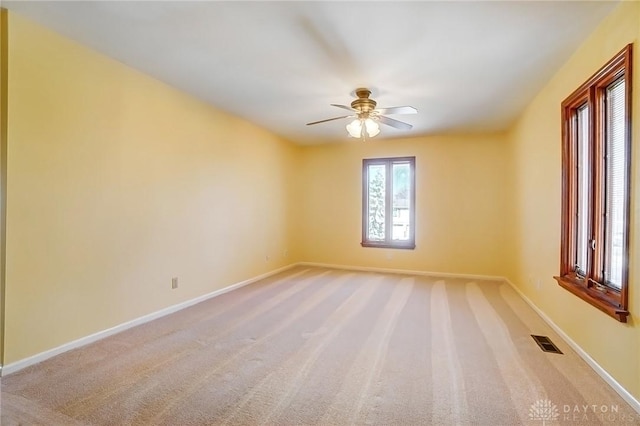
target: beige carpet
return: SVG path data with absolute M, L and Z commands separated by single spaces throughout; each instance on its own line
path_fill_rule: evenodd
M 600 379 L 505 283 L 344 271 L 298 266 L 277 275 L 79 349 L 61 355 L 2 379 L 1 425 L 33 424 L 52 425 L 89 425 L 324 424 L 438 425 L 459 424 L 498 425 L 533 424 L 640 424 L 640 416 Z M 549 335 L 565 355 L 543 353 L 529 335 Z

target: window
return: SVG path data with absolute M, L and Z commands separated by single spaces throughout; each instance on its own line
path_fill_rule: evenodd
M 628 45 L 562 103 L 562 197 L 561 276 L 555 277 L 560 285 L 621 322 L 626 322 L 628 314 L 628 261 L 631 110 L 631 45 Z
M 415 248 L 415 157 L 363 159 L 363 179 L 362 246 L 411 249 Z

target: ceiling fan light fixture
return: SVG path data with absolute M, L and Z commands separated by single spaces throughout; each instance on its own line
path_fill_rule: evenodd
M 350 137 L 357 138 L 361 138 L 365 136 L 365 132 L 368 137 L 370 138 L 374 137 L 380 133 L 379 125 L 376 121 L 370 118 L 356 118 L 345 127 Z
M 377 122 L 370 118 L 367 118 L 364 122 L 367 133 L 369 137 L 374 137 L 380 133 L 380 131 L 379 126 Z
M 362 136 L 362 132 L 363 128 L 362 122 L 360 119 L 356 119 L 346 125 L 346 129 L 349 135 L 350 136 L 354 138 L 359 138 Z

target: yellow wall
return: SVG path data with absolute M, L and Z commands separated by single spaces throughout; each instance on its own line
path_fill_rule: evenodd
M 343 144 L 323 145 L 304 148 L 301 160 L 301 180 L 303 188 L 299 204 L 304 222 L 300 234 L 304 236 L 300 244 L 300 258 L 305 261 L 335 264 L 452 273 L 502 275 L 505 239 L 504 230 L 507 178 L 504 166 L 506 152 L 504 136 L 498 134 L 481 136 L 452 136 L 364 142 L 353 140 Z M 362 158 L 401 156 L 416 156 L 416 250 L 407 250 L 368 248 L 361 247 L 362 187 Z
M 5 364 L 9 363 L 291 263 L 297 259 L 283 256 L 290 243 L 290 201 L 297 148 L 244 121 L 222 113 L 174 89 L 9 12 L 9 86 L 7 254 Z M 179 289 L 171 290 L 171 277 L 179 277 Z
M 640 2 L 623 2 L 582 45 L 533 101 L 510 133 L 510 159 L 514 188 L 512 243 L 505 271 L 509 277 L 524 293 L 593 358 L 638 399 L 640 399 L 640 277 L 640 145 L 640 103 L 637 89 L 640 85 L 640 45 L 634 44 L 634 58 L 633 142 L 632 193 L 631 203 L 630 304 L 631 319 L 629 324 L 621 324 L 558 286 L 552 276 L 559 274 L 561 191 L 561 134 L 560 103 L 629 42 L 637 42 L 640 32 Z

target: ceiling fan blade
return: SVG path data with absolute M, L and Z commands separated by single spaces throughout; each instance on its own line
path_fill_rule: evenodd
M 355 117 L 352 115 L 348 115 L 344 116 L 336 117 L 318 121 L 307 123 L 307 125 L 313 125 L 326 122 L 342 119 L 351 117 Z
M 382 123 L 398 129 L 404 130 L 408 130 L 412 129 L 412 125 L 401 121 L 390 118 L 385 116 L 380 115 L 376 118 Z
M 336 104 L 329 104 L 332 106 L 348 110 L 349 111 L 357 111 L 355 110 L 349 106 Z
M 417 113 L 417 109 L 411 106 L 395 106 L 397 107 L 392 107 L 376 109 L 375 111 L 381 114 L 415 114 Z

